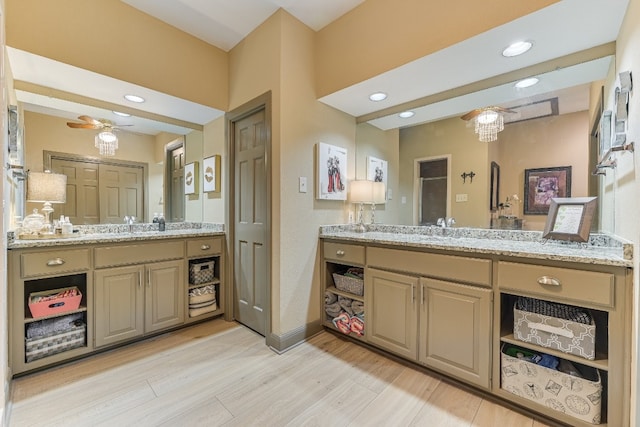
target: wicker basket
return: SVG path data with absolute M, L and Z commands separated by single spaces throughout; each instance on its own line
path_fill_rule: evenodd
M 364 280 L 360 279 L 348 277 L 338 273 L 333 273 L 333 277 L 335 285 L 338 290 L 350 293 L 359 296 L 363 296 L 364 292 Z
M 192 285 L 197 285 L 210 282 L 214 280 L 214 270 L 215 260 L 208 260 L 203 262 L 191 262 L 189 266 L 189 283 Z

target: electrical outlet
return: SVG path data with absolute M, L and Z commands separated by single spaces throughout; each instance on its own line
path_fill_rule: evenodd
M 354 213 L 353 211 L 349 211 L 348 222 L 349 223 L 351 224 L 354 223 Z
M 456 194 L 456 202 L 467 202 L 468 200 L 468 194 Z
M 299 192 L 302 193 L 306 193 L 307 191 L 307 177 L 299 177 Z
M 402 196 L 401 198 L 401 202 L 402 204 L 406 204 L 407 202 L 406 196 Z

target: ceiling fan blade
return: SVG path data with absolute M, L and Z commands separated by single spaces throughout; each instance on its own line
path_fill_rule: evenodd
M 482 109 L 475 109 L 461 116 L 461 119 L 467 121 L 472 119 L 478 115 L 484 110 Z
M 89 116 L 85 115 L 82 115 L 77 118 L 80 120 L 85 121 L 92 124 L 96 126 L 101 126 L 102 124 L 101 122 Z
M 71 128 L 91 129 L 98 129 L 101 128 L 93 124 L 85 123 L 79 123 L 67 122 L 67 126 L 69 126 Z

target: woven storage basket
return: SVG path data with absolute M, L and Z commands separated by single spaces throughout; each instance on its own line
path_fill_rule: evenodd
M 214 269 L 215 261 L 210 260 L 205 262 L 195 263 L 190 263 L 189 268 L 189 281 L 191 285 L 197 285 L 213 281 L 214 277 Z
M 359 296 L 363 296 L 364 292 L 364 280 L 360 279 L 348 277 L 337 273 L 333 273 L 333 277 L 335 285 L 338 290 L 350 293 Z
M 49 356 L 76 348 L 85 346 L 85 341 L 86 325 L 82 324 L 74 327 L 66 331 L 38 337 L 30 338 L 25 340 L 25 358 L 27 363 Z

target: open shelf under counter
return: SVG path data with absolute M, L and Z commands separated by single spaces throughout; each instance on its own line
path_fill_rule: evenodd
M 600 370 L 607 371 L 609 370 L 609 361 L 606 355 L 602 353 L 596 353 L 595 359 L 591 360 L 549 348 L 518 340 L 512 333 L 501 337 L 502 342 L 533 350 L 537 352 L 551 355 L 555 357 L 595 368 Z
M 347 292 L 339 290 L 334 286 L 330 286 L 325 289 L 325 290 L 332 293 L 343 297 L 362 302 L 364 302 L 364 296 L 360 296 Z

